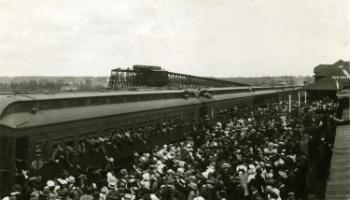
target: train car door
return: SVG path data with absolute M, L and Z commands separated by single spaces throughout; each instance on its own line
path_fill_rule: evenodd
M 0 128 L 0 195 L 1 197 L 9 192 L 10 186 L 12 186 L 13 176 L 13 166 L 12 147 L 12 138 L 5 134 L 5 131 Z
M 15 151 L 16 149 L 15 155 L 15 159 L 16 161 L 20 161 L 20 163 L 25 164 L 27 160 L 28 152 L 28 138 L 27 136 L 25 137 L 16 138 L 16 144 Z M 20 167 L 19 165 L 18 167 Z

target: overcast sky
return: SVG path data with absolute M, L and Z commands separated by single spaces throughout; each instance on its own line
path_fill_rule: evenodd
M 320 63 L 334 63 L 339 59 L 350 60 L 350 0 L 97 0 L 0 0 L 0 76 L 46 75 L 51 76 L 78 75 L 108 76 L 112 68 L 127 67 L 137 64 L 160 65 L 170 71 L 195 75 L 220 77 L 237 76 L 288 75 L 312 75 L 314 66 Z

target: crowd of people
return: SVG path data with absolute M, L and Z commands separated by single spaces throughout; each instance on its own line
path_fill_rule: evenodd
M 3 200 L 27 199 L 34 200 L 54 200 L 58 199 L 71 200 L 216 200 L 273 200 L 306 199 L 308 194 L 308 172 L 310 159 L 322 166 L 317 171 L 326 175 L 329 164 L 335 129 L 334 115 L 337 108 L 337 103 L 330 99 L 311 102 L 300 106 L 294 101 L 290 112 L 287 101 L 265 103 L 248 107 L 240 108 L 235 107 L 222 110 L 221 115 L 214 124 L 206 115 L 199 123 L 193 123 L 192 128 L 186 136 L 179 141 L 155 146 L 144 152 L 135 152 L 128 166 L 124 168 L 120 167 L 119 161 L 106 157 L 106 163 L 99 168 L 76 169 L 72 171 L 75 166 L 68 157 L 74 156 L 75 149 L 66 152 L 62 146 L 56 148 L 53 159 L 60 159 L 69 165 L 56 177 L 46 180 L 32 169 L 28 171 L 22 170 L 18 174 L 16 184 L 8 195 Z M 113 146 L 117 143 L 132 143 L 138 140 L 147 145 L 147 141 L 142 136 L 141 131 L 134 135 L 135 131 L 130 131 L 118 136 L 104 137 L 99 141 L 89 141 L 81 145 L 79 151 L 89 154 L 93 151 L 105 150 L 105 145 Z M 175 128 L 177 124 L 167 124 L 150 130 L 160 129 L 166 138 L 167 128 Z
M 141 128 L 134 129 L 123 129 L 116 131 L 112 129 L 108 135 L 102 136 L 91 137 L 80 141 L 76 148 L 68 144 L 59 144 L 54 147 L 52 153 L 50 156 L 50 160 L 59 163 L 68 168 L 72 168 L 77 162 L 81 165 L 87 164 L 90 165 L 93 163 L 86 163 L 86 160 L 88 161 L 92 159 L 81 159 L 83 157 L 89 157 L 94 156 L 105 159 L 106 160 L 98 160 L 102 162 L 114 163 L 114 160 L 122 159 L 133 151 L 151 151 L 150 147 L 173 140 L 175 135 L 179 140 L 182 136 L 176 135 L 182 126 L 169 121 L 164 121 L 162 122 L 155 122 L 155 124 L 149 124 Z M 38 145 L 38 152 L 41 153 L 41 149 Z M 157 137 L 162 139 L 155 140 Z

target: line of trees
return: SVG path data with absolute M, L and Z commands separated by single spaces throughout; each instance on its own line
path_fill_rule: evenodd
M 93 85 L 90 79 L 86 79 L 77 83 L 75 82 L 70 82 L 68 83 L 62 80 L 50 81 L 44 79 L 42 80 L 25 80 L 14 82 L 4 83 L 0 83 L 0 92 L 38 92 L 53 91 L 82 90 L 97 90 L 102 89 L 105 87 L 102 85 Z

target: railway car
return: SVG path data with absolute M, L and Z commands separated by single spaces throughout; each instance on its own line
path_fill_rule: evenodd
M 48 94 L 26 95 L 14 95 L 1 97 L 0 130 L 0 187 L 1 189 L 12 184 L 16 160 L 23 160 L 28 166 L 35 157 L 35 147 L 39 145 L 43 152 L 43 158 L 47 159 L 51 156 L 46 152 L 51 152 L 55 145 L 62 144 L 68 144 L 75 146 L 82 140 L 92 137 L 105 135 L 111 130 L 126 129 L 140 127 L 158 120 L 174 120 L 178 119 L 185 120 L 194 119 L 198 118 L 198 111 L 202 104 L 199 100 L 189 93 L 184 96 L 184 91 L 144 91 L 142 92 L 120 92 L 69 94 Z
M 235 106 L 239 107 L 240 106 L 256 104 L 265 100 L 271 99 L 282 100 L 288 100 L 288 94 L 294 94 L 294 96 L 300 87 L 294 86 L 289 87 L 244 87 L 222 88 L 214 88 L 205 90 L 213 97 L 209 99 L 203 99 L 202 101 L 208 102 L 204 106 L 209 117 L 213 119 L 218 117 L 220 111 L 226 108 L 230 108 Z
M 185 122 L 199 119 L 205 115 L 215 118 L 218 110 L 235 105 L 245 105 L 254 103 L 254 98 L 270 98 L 282 93 L 273 88 L 258 88 L 245 87 L 241 88 L 208 89 L 203 91 L 187 90 L 139 91 L 64 93 L 17 95 L 6 95 L 0 97 L 0 192 L 5 192 L 13 183 L 17 160 L 19 160 L 30 166 L 36 155 L 36 147 L 41 147 L 43 159 L 49 159 L 52 151 L 58 144 L 68 144 L 73 147 L 77 147 L 80 141 L 90 138 L 104 136 L 114 131 L 140 128 L 157 121 L 172 120 L 181 120 Z M 120 155 L 114 155 L 116 159 L 131 156 L 125 152 Z M 160 140 L 158 144 L 170 142 L 177 137 L 170 139 Z M 293 92 L 294 88 L 285 88 L 284 92 Z

